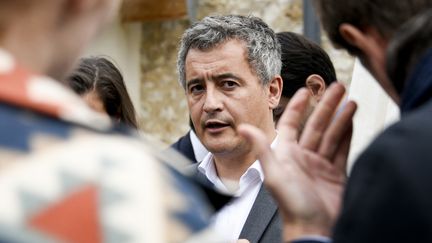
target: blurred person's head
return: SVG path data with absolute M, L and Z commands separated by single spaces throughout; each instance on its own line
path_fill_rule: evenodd
M 280 46 L 272 29 L 259 18 L 231 15 L 207 17 L 191 26 L 183 35 L 178 56 L 178 69 L 180 82 L 185 90 L 191 118 L 197 135 L 206 148 L 214 154 L 234 155 L 233 153 L 243 154 L 248 153 L 249 149 L 244 138 L 237 134 L 236 127 L 242 123 L 252 124 L 263 130 L 271 138 L 275 135 L 272 112 L 279 102 L 282 86 L 282 81 L 280 75 L 281 62 L 280 55 Z
M 78 66 L 67 79 L 67 84 L 78 94 L 83 97 L 87 104 L 95 110 L 107 114 L 114 119 L 124 123 L 132 127 L 137 128 L 137 121 L 134 107 L 126 88 L 123 77 L 114 64 L 104 57 L 81 58 Z
M 315 2 L 324 28 L 328 34 L 330 39 L 337 47 L 341 47 L 347 50 L 352 54 L 359 57 L 361 61 L 395 102 L 399 104 L 400 92 L 396 90 L 395 86 L 403 86 L 403 84 L 395 84 L 390 81 L 386 71 L 386 52 L 389 42 L 395 35 L 398 29 L 414 16 L 423 12 L 432 7 L 432 1 L 428 0 L 400 0 L 396 1 L 388 0 L 366 0 L 362 1 L 354 0 L 320 0 Z
M 63 79 L 71 69 L 79 55 L 89 42 L 101 29 L 104 24 L 113 17 L 121 1 L 117 0 L 40 0 L 36 1 L 26 0 L 15 0 L 11 1 L 0 1 L 0 45 L 13 55 L 21 65 L 37 73 L 48 75 L 56 79 Z
M 289 101 L 298 89 L 305 87 L 309 90 L 312 97 L 311 106 L 312 109 L 319 100 L 320 100 L 326 89 L 332 82 L 336 81 L 336 73 L 333 65 L 328 55 L 320 46 L 300 35 L 292 32 L 279 32 L 276 35 L 281 47 L 281 55 L 282 65 L 281 74 L 283 81 L 283 87 L 281 99 L 279 105 L 274 111 L 274 117 L 276 124 Z

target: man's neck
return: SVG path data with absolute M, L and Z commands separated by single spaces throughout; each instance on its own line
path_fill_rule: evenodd
M 245 147 L 232 152 L 227 154 L 213 154 L 215 168 L 219 178 L 223 181 L 226 180 L 238 183 L 241 177 L 247 170 L 257 159 L 257 154 L 249 145 L 245 146 Z M 269 141 L 273 141 L 276 136 L 276 132 L 273 128 L 273 132 L 268 137 Z
M 214 154 L 214 158 L 215 168 L 219 178 L 226 180 L 237 182 L 241 179 L 240 178 L 246 171 L 256 160 L 256 155 L 251 149 L 249 151 L 243 154 L 234 155 L 228 156 L 230 155 L 218 155 Z

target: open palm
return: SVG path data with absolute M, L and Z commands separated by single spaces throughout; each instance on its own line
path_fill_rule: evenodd
M 337 84 L 330 87 L 306 123 L 304 130 L 300 135 L 300 124 L 306 112 L 309 96 L 307 90 L 300 90 L 292 99 L 288 105 L 278 125 L 279 142 L 275 149 L 271 150 L 264 134 L 256 128 L 249 125 L 243 125 L 239 128 L 239 132 L 249 139 L 258 152 L 266 178 L 265 183 L 273 194 L 279 205 L 285 225 L 285 240 L 293 238 L 299 234 L 315 234 L 328 235 L 338 214 L 341 198 L 346 176 L 346 161 L 349 148 L 352 129 L 352 118 L 355 112 L 356 106 L 353 102 L 348 102 L 335 118 L 334 115 L 344 94 L 343 85 Z

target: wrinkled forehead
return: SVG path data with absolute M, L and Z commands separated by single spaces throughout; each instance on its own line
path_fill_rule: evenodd
M 198 56 L 201 58 L 195 61 L 204 61 L 209 59 L 211 60 L 217 58 L 224 60 L 224 58 L 227 60 L 233 58 L 247 61 L 248 51 L 244 42 L 245 41 L 234 39 L 230 39 L 212 46 L 200 47 L 189 48 L 186 57 L 186 62 L 196 58 Z
M 192 50 L 196 50 L 205 52 L 214 50 L 215 49 L 219 49 L 228 44 L 229 43 L 237 43 L 235 44 L 239 46 L 238 47 L 243 49 L 246 53 L 248 52 L 246 40 L 236 36 L 231 36 L 233 37 L 229 37 L 212 41 L 203 41 L 198 39 L 192 42 L 188 49 L 188 53 Z

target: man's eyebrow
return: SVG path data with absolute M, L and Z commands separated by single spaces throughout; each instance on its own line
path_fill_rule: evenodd
M 213 77 L 215 80 L 230 79 L 240 80 L 240 78 L 236 75 L 232 73 L 223 73 L 225 74 L 216 75 Z
M 213 75 L 212 78 L 214 80 L 233 79 L 236 80 L 242 80 L 238 76 L 232 73 L 222 73 L 224 74 L 217 75 Z M 195 84 L 199 84 L 205 81 L 201 78 L 193 78 L 195 79 L 188 80 L 186 83 L 186 87 L 188 87 Z
M 187 80 L 186 87 L 188 87 L 194 84 L 202 83 L 203 80 L 199 78 L 194 78 L 196 79 L 192 79 L 188 81 Z

